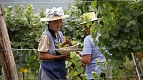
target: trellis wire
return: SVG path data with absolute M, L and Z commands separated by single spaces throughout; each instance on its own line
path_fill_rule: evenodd
M 10 48 L 6 48 L 8 49 L 4 49 L 0 50 L 0 52 L 5 51 L 13 50 L 12 51 L 18 50 L 22 51 L 23 50 L 37 50 L 38 52 L 38 49 L 20 49 Z M 103 48 L 95 48 L 98 49 L 104 49 L 102 50 L 110 49 L 114 49 L 112 48 L 105 48 L 107 49 Z M 82 50 L 84 48 L 77 48 L 79 49 L 77 50 Z M 76 50 L 78 49 L 72 49 L 72 50 Z M 92 49 L 94 49 L 93 47 Z M 44 50 L 43 48 L 42 50 Z M 57 48 L 56 50 L 58 50 Z M 71 49 L 70 49 L 70 50 L 71 50 Z

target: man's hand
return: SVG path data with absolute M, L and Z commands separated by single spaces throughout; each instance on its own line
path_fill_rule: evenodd
M 75 52 L 81 57 L 81 53 L 83 52 L 80 51 Z

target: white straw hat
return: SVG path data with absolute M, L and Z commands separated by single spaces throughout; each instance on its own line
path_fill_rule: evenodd
M 81 23 L 79 24 L 82 24 L 93 21 L 98 20 L 97 16 L 96 16 L 95 12 L 87 12 L 89 13 L 84 13 L 81 17 Z
M 45 18 L 41 18 L 40 21 L 52 21 L 62 19 L 69 17 L 69 15 L 64 15 L 64 10 L 63 12 L 62 7 L 57 8 L 53 7 L 52 9 L 46 9 L 46 17 Z

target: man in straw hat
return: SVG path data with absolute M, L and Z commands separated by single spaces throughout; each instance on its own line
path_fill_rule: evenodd
M 53 7 L 52 9 L 46 9 L 46 18 L 41 18 L 40 21 L 44 21 L 48 22 L 48 27 L 43 33 L 40 39 L 39 40 L 39 47 L 38 45 L 39 56 L 38 56 L 40 60 L 41 64 L 40 62 L 39 79 L 40 80 L 55 80 L 60 79 L 65 80 L 66 78 L 66 73 L 65 62 L 65 58 L 69 58 L 69 55 L 61 55 L 57 52 L 55 50 L 55 45 L 59 43 L 62 43 L 63 41 L 63 35 L 61 31 L 59 31 L 61 27 L 62 23 L 62 19 L 67 18 L 65 17 L 69 17 L 69 15 L 64 15 L 64 13 L 62 9 L 62 7 L 57 8 Z
M 90 28 L 93 22 L 97 20 L 98 20 L 98 19 L 95 14 L 94 12 L 90 12 L 88 13 L 84 13 L 81 17 L 82 21 L 83 22 L 79 24 L 83 25 L 87 34 L 87 35 L 84 40 L 84 46 L 82 52 L 78 51 L 78 53 L 80 56 L 80 61 L 84 64 L 86 65 L 86 72 L 88 79 L 88 80 L 92 80 L 93 79 L 92 76 L 92 72 L 96 72 L 97 74 L 101 74 L 102 71 L 102 67 L 99 65 L 97 63 L 97 59 L 99 60 L 98 62 L 100 63 L 104 63 L 106 60 L 103 54 L 99 52 L 98 47 L 99 46 L 95 46 L 93 40 L 92 36 L 90 34 Z M 98 40 L 98 38 L 95 39 Z M 89 23 L 90 25 L 87 24 Z M 101 76 L 103 75 L 99 75 Z

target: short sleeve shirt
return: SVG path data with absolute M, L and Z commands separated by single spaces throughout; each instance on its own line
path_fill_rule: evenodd
M 102 63 L 103 62 L 105 61 L 105 58 L 103 54 L 98 50 L 98 46 L 95 46 L 93 40 L 92 36 L 90 35 L 89 35 L 85 37 L 84 42 L 84 46 L 82 51 L 82 55 L 91 54 L 92 55 L 91 58 L 91 63 L 96 63 L 96 60 L 94 59 L 100 58 Z
M 40 39 L 39 40 L 38 51 L 41 52 L 48 52 L 50 46 L 49 41 L 49 39 L 47 35 L 42 35 Z

